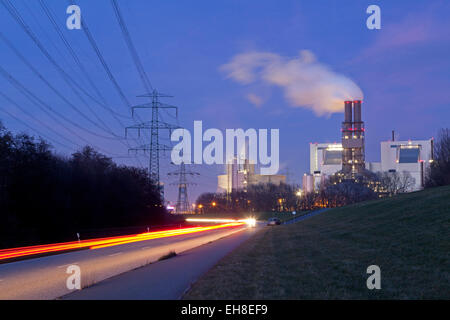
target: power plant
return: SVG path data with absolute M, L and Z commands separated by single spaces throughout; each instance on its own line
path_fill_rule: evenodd
M 314 192 L 319 190 L 328 177 L 337 173 L 341 175 L 342 179 L 356 179 L 368 171 L 375 173 L 384 172 L 393 173 L 398 172 L 402 178 L 405 174 L 410 174 L 414 181 L 408 191 L 421 190 L 424 186 L 424 178 L 426 170 L 433 161 L 433 138 L 421 140 L 408 140 L 398 141 L 392 132 L 392 140 L 380 142 L 381 162 L 367 162 L 365 158 L 365 129 L 361 110 L 362 100 L 344 101 L 344 118 L 341 129 L 341 143 L 310 143 L 310 172 L 303 175 L 302 184 L 304 193 Z
M 361 110 L 361 100 L 356 100 L 354 101 L 345 101 L 344 104 L 345 111 L 344 120 L 342 123 L 342 169 L 345 178 L 354 178 L 357 174 L 362 173 L 365 169 L 365 159 L 364 122 L 362 121 Z

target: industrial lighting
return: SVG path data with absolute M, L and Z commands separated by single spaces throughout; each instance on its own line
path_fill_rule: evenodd
M 332 144 L 328 145 L 326 150 L 329 151 L 342 151 L 343 149 L 342 145 L 340 144 Z

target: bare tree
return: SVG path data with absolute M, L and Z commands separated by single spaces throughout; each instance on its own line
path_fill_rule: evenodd
M 403 171 L 401 175 L 400 176 L 400 181 L 398 191 L 398 193 L 403 193 L 412 191 L 416 183 L 415 178 L 413 178 L 409 172 Z
M 428 187 L 433 187 L 437 186 L 450 185 L 450 129 L 446 128 L 440 130 L 438 138 L 434 146 L 434 159 L 427 174 L 425 186 Z
M 383 190 L 390 195 L 395 195 L 395 194 L 408 192 L 412 190 L 415 184 L 415 180 L 409 172 L 403 171 L 402 173 L 394 172 L 381 172 L 377 174 L 380 183 Z

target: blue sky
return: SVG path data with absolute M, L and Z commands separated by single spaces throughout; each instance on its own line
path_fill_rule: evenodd
M 179 106 L 180 125 L 192 130 L 194 120 L 202 120 L 204 128 L 280 128 L 280 173 L 290 172 L 290 181 L 300 183 L 301 175 L 309 169 L 309 142 L 339 142 L 342 113 L 327 114 L 319 116 L 310 109 L 292 105 L 281 88 L 262 82 L 243 84 L 226 77 L 219 67 L 230 62 L 236 55 L 251 52 L 267 52 L 294 60 L 302 49 L 312 52 L 320 63 L 333 71 L 350 79 L 359 86 L 364 94 L 363 119 L 366 123 L 366 159 L 373 162 L 379 160 L 379 142 L 390 138 L 393 128 L 401 139 L 421 139 L 436 136 L 438 128 L 450 127 L 450 23 L 448 16 L 450 5 L 449 1 L 272 1 L 169 1 L 119 0 L 119 4 L 138 52 L 153 86 L 162 92 L 175 95 L 164 102 Z M 114 161 L 131 165 L 139 165 L 135 158 L 120 158 L 127 155 L 127 146 L 116 140 L 104 139 L 62 121 L 56 123 L 0 76 L 0 90 L 26 109 L 27 115 L 0 96 L 0 120 L 12 131 L 36 133 L 1 110 L 7 110 L 52 140 L 57 140 L 70 148 L 54 143 L 56 151 L 62 154 L 69 154 L 85 142 L 64 128 L 68 127 L 103 151 L 120 156 Z M 147 102 L 142 98 L 137 98 L 144 90 L 124 41 L 109 0 L 90 1 L 80 0 L 81 13 L 117 81 L 132 104 Z M 124 115 L 130 114 L 110 82 L 81 30 L 68 31 L 65 27 L 67 0 L 45 0 L 71 45 L 112 109 Z M 58 73 L 4 8 L 0 6 L 0 30 L 50 83 L 90 118 L 96 119 L 65 83 Z M 37 1 L 11 0 L 14 6 L 56 61 L 83 86 L 90 89 Z M 48 104 L 84 128 L 102 134 L 101 130 L 75 112 L 43 84 L 4 43 L 0 40 L 0 66 Z M 203 191 L 214 191 L 217 185 L 216 175 L 223 172 L 222 166 L 203 166 L 191 169 L 202 174 L 190 191 L 190 201 Z M 372 3 L 381 7 L 381 30 L 368 30 L 366 26 L 366 9 Z M 176 186 L 170 186 L 166 173 L 177 169 L 167 157 L 161 161 L 161 176 L 166 185 L 167 200 L 176 200 Z M 95 113 L 118 135 L 124 135 L 123 127 L 105 110 L 89 102 Z M 249 94 L 257 96 L 264 102 L 255 106 L 247 98 Z M 164 120 L 172 120 L 172 115 L 163 113 Z M 140 164 L 145 165 L 148 160 L 141 155 Z M 41 124 L 48 124 L 58 135 Z M 131 125 L 131 120 L 123 118 L 124 123 Z M 143 119 L 150 115 L 141 113 Z

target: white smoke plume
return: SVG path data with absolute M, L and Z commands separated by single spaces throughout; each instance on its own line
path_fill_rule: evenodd
M 239 54 L 233 57 L 230 62 L 219 68 L 228 75 L 226 76 L 242 84 L 248 84 L 260 81 L 283 88 L 285 97 L 290 105 L 294 107 L 300 107 L 312 109 L 318 116 L 339 112 L 343 112 L 344 100 L 363 99 L 363 94 L 360 88 L 350 79 L 343 75 L 334 72 L 328 67 L 318 62 L 312 52 L 307 50 L 301 50 L 298 58 L 286 58 L 274 53 L 266 52 L 252 52 Z

